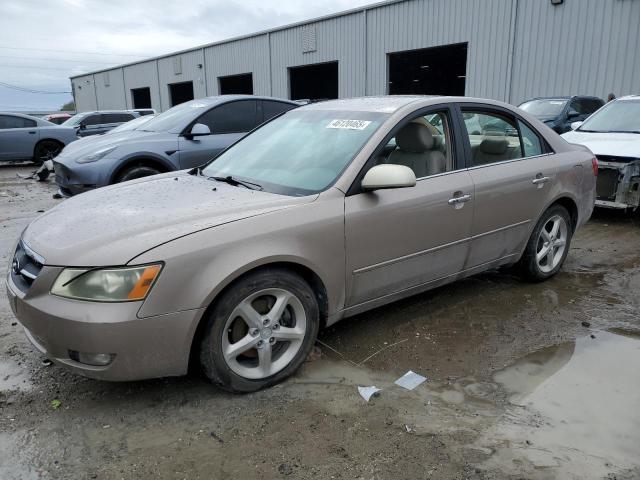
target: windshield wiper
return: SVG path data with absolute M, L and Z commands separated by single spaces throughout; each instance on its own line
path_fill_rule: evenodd
M 227 183 L 233 186 L 243 186 L 246 188 L 253 190 L 263 190 L 263 187 L 259 184 L 242 180 L 240 180 L 229 175 L 224 177 L 217 176 L 211 177 L 207 177 L 208 179 L 212 179 L 220 182 Z

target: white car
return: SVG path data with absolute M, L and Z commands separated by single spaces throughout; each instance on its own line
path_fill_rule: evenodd
M 597 156 L 599 167 L 596 206 L 620 209 L 637 209 L 640 205 L 640 94 L 620 98 L 608 103 L 583 122 L 574 122 L 571 126 L 573 130 L 561 136 L 570 143 L 585 145 Z

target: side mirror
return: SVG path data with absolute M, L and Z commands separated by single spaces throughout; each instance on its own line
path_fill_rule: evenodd
M 576 130 L 585 122 L 580 121 L 577 121 L 572 123 L 571 124 L 570 126 L 572 130 Z
M 580 113 L 573 109 L 570 109 L 567 114 L 567 118 L 569 119 L 578 117 L 579 115 L 580 117 Z
M 85 123 L 80 123 L 79 125 L 79 129 L 81 130 L 85 130 L 87 128 Z
M 208 126 L 200 123 L 195 123 L 197 124 L 194 124 L 189 133 L 188 136 L 189 137 L 193 138 L 194 137 L 211 135 L 211 132 Z
M 383 189 L 404 188 L 416 186 L 416 178 L 413 170 L 405 166 L 392 164 L 383 164 L 372 167 L 365 175 L 362 181 L 361 185 L 364 190 L 369 191 Z

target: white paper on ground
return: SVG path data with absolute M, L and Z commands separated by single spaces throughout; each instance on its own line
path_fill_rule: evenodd
M 364 387 L 358 386 L 358 391 L 364 400 L 368 402 L 372 396 L 373 396 L 378 392 L 382 390 L 380 389 L 375 386 Z
M 398 379 L 393 383 L 404 388 L 408 390 L 412 390 L 427 380 L 426 378 L 410 370 L 404 375 Z

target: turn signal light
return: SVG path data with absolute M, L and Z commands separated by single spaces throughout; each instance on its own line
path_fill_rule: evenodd
M 594 176 L 598 177 L 598 162 L 597 157 L 594 156 L 592 160 L 592 165 Z

